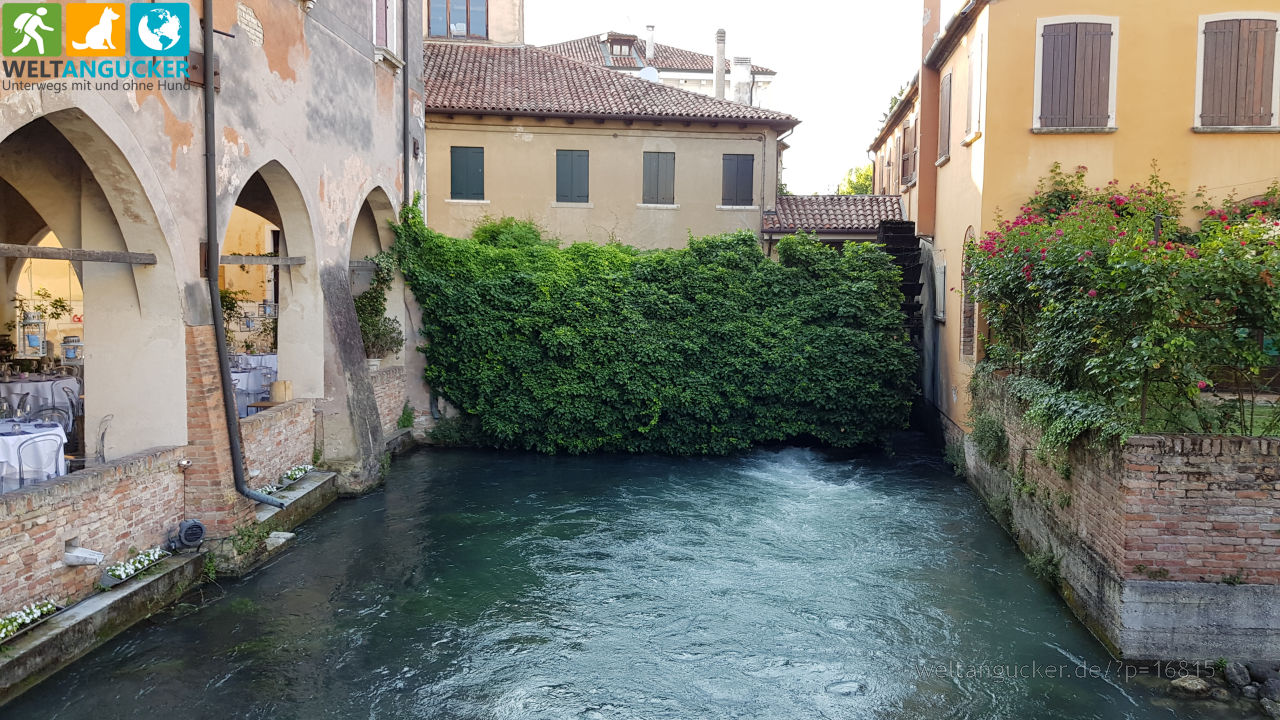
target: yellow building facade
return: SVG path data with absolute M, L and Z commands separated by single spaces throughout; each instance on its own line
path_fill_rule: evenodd
M 1101 186 L 1115 178 L 1124 186 L 1148 178 L 1156 164 L 1161 177 L 1190 198 L 1202 189 L 1211 197 L 1253 197 L 1280 179 L 1280 54 L 1275 46 L 1280 10 L 1274 0 L 1134 0 L 1130 2 L 1037 0 L 977 1 L 945 16 L 938 0 L 926 0 L 917 103 L 893 113 L 873 144 L 877 192 L 898 192 L 921 234 L 927 269 L 935 280 L 925 288 L 924 385 L 926 399 L 939 410 L 945 427 L 953 432 L 967 428 L 969 375 L 981 354 L 981 314 L 965 296 L 962 273 L 964 241 L 994 227 L 999 217 L 1012 217 L 1056 161 L 1069 170 L 1084 165 L 1089 183 Z M 916 176 L 903 181 L 904 152 L 916 152 Z

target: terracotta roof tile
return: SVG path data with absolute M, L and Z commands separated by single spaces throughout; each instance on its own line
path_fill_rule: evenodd
M 607 41 L 601 43 L 600 34 L 541 47 L 545 50 L 601 67 L 643 67 L 649 64 L 660 70 L 683 72 L 711 72 L 714 66 L 713 56 L 655 42 L 655 57 L 650 64 L 646 59 L 647 42 L 622 33 L 610 32 L 604 34 L 611 40 L 615 38 L 634 41 L 635 58 L 626 59 L 619 63 L 619 58 L 610 55 Z M 753 64 L 752 71 L 758 74 L 776 75 L 774 70 Z M 725 59 L 726 70 L 731 70 L 731 60 Z
M 832 195 L 820 196 L 779 196 L 776 214 L 765 213 L 763 226 L 764 232 L 789 233 L 803 230 L 813 232 L 865 233 L 876 232 L 882 221 L 902 220 L 902 209 L 900 199 L 896 196 L 865 195 L 851 196 Z
M 733 121 L 793 127 L 800 121 L 787 114 L 718 99 L 648 81 L 532 47 L 491 46 L 461 43 L 429 42 L 424 44 L 425 74 L 425 104 L 428 112 L 477 112 L 534 116 Z

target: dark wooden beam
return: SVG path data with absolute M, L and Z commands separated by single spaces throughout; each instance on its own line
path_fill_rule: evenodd
M 306 263 L 306 257 L 251 256 L 247 255 L 221 255 L 220 260 L 220 265 L 255 265 L 278 266 L 300 266 Z
M 83 262 L 99 262 L 134 265 L 157 265 L 157 257 L 151 253 L 138 253 L 123 251 L 88 250 L 67 248 L 43 247 L 28 245 L 0 244 L 0 257 L 63 260 Z

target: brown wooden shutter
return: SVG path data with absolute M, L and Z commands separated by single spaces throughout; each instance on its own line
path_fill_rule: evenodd
M 1077 28 L 1075 84 L 1072 106 L 1072 127 L 1107 127 L 1110 121 L 1110 69 L 1112 30 L 1110 24 L 1078 23 Z
M 1076 23 L 1046 25 L 1043 32 L 1040 127 L 1069 127 L 1072 119 L 1072 102 L 1075 83 L 1076 63 Z
M 1204 73 L 1202 81 L 1203 91 L 1201 126 L 1224 126 L 1236 124 L 1236 76 L 1239 65 L 1240 25 L 1238 20 L 1205 23 L 1205 52 Z
M 1238 67 L 1236 81 L 1235 124 L 1246 126 L 1267 126 L 1272 124 L 1272 105 L 1275 62 L 1277 23 L 1273 20 L 1241 20 L 1239 31 L 1240 42 Z
M 950 155 L 952 80 L 952 75 L 949 73 L 942 78 L 940 94 L 939 117 L 938 160 Z

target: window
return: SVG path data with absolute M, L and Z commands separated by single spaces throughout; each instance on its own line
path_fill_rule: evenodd
M 675 205 L 674 180 L 675 153 L 665 152 L 645 152 L 643 156 L 643 203 L 654 205 Z
M 484 147 L 451 147 L 451 198 L 455 200 L 484 200 Z
M 754 192 L 754 156 L 746 154 L 724 154 L 723 159 L 722 205 L 728 207 L 750 207 L 755 205 Z
M 966 142 L 975 139 L 975 135 L 981 130 L 981 108 L 982 94 L 981 85 L 983 77 L 983 36 L 977 35 L 970 47 L 968 55 L 968 84 L 965 135 Z
M 941 261 L 935 260 L 934 271 L 933 298 L 933 315 L 935 320 L 945 322 L 946 318 L 946 301 L 947 297 L 946 288 L 946 272 L 947 266 L 945 261 Z
M 1199 125 L 1203 127 L 1265 127 L 1277 124 L 1276 110 L 1277 48 L 1277 19 L 1225 19 L 1203 23 L 1203 60 Z
M 617 56 L 627 56 L 631 55 L 631 47 L 630 43 L 614 42 L 611 46 L 612 55 Z
M 373 41 L 375 46 L 391 50 L 395 50 L 397 46 L 396 12 L 397 0 L 372 0 L 373 8 Z
M 1114 40 L 1116 21 L 1104 18 L 1092 18 L 1097 21 L 1063 22 L 1042 24 L 1036 83 L 1038 111 L 1035 121 L 1035 128 L 1106 128 L 1115 126 L 1115 81 L 1117 45 Z
M 918 152 L 916 127 L 912 124 L 908 124 L 903 131 L 903 149 L 901 157 L 901 176 L 903 184 L 909 186 L 915 182 L 917 170 L 917 160 Z
M 943 163 L 950 155 L 950 147 L 952 104 L 952 74 L 948 73 L 942 78 L 940 86 L 939 114 L 938 161 Z
M 587 150 L 557 150 L 556 157 L 556 172 L 557 176 L 556 193 L 556 202 L 565 203 L 589 203 L 589 155 Z
M 487 15 L 487 0 L 429 0 L 428 13 L 428 36 L 433 37 L 473 38 L 488 39 Z

